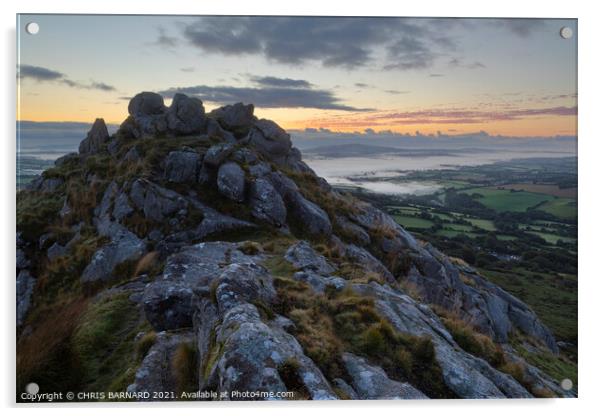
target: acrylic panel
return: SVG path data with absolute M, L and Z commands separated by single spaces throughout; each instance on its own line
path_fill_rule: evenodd
M 23 402 L 269 400 L 359 400 L 577 397 L 577 19 L 545 19 L 268 16 L 67 15 L 17 15 L 17 60 L 16 401 Z

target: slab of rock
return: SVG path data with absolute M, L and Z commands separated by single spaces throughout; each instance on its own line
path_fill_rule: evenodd
M 136 207 L 144 212 L 145 217 L 156 222 L 162 222 L 167 218 L 187 207 L 186 199 L 179 194 L 175 192 L 160 186 L 144 179 L 138 179 L 132 184 L 129 196 Z
M 293 265 L 296 269 L 306 271 L 312 271 L 318 274 L 324 275 L 328 275 L 336 271 L 336 269 L 326 258 L 315 251 L 307 241 L 301 241 L 290 246 L 285 255 L 285 259 Z
M 219 168 L 217 176 L 217 183 L 218 191 L 227 198 L 241 203 L 245 197 L 245 174 L 241 167 L 236 162 L 228 162 L 221 165 Z
M 326 292 L 327 288 L 331 288 L 336 291 L 340 291 L 345 288 L 347 281 L 341 277 L 333 276 L 324 276 L 310 271 L 308 272 L 302 271 L 294 274 L 293 279 L 306 283 L 317 293 L 322 294 Z
M 290 215 L 297 223 L 303 227 L 303 231 L 312 236 L 330 236 L 332 232 L 332 226 L 328 214 L 317 205 L 310 201 L 304 198 L 301 194 L 297 193 L 286 200 L 288 211 Z
M 260 178 L 253 181 L 250 187 L 249 204 L 251 208 L 251 214 L 256 218 L 260 220 L 265 221 L 277 227 L 283 226 L 286 222 L 287 211 L 284 202 L 279 194 L 268 180 Z
M 390 379 L 381 367 L 370 365 L 364 358 L 348 353 L 343 353 L 342 358 L 349 376 L 352 378 L 352 385 L 355 392 L 357 392 L 358 398 L 364 400 L 397 400 L 420 399 L 429 399 L 426 395 L 408 383 L 403 383 L 396 381 Z
M 172 99 L 172 103 L 167 112 L 167 121 L 168 129 L 176 135 L 184 135 L 199 134 L 205 127 L 206 118 L 205 117 L 205 111 L 201 100 L 196 98 L 192 98 L 180 93 L 176 93 Z
M 195 306 L 195 297 L 191 288 L 187 285 L 182 284 L 181 282 L 163 279 L 150 283 L 145 289 L 142 300 L 144 308 L 145 316 L 153 328 L 157 331 L 171 330 L 192 327 L 192 318 Z
M 203 159 L 203 164 L 215 168 L 219 167 L 225 160 L 234 150 L 234 145 L 227 143 L 222 143 L 215 145 L 211 146 L 207 151 Z
M 255 123 L 249 133 L 248 140 L 250 145 L 255 147 L 261 153 L 270 159 L 280 163 L 283 163 L 292 146 L 290 135 L 274 122 L 270 120 L 261 119 Z
M 223 141 L 227 143 L 236 143 L 236 137 L 230 132 L 224 129 L 220 126 L 219 122 L 211 118 L 207 118 L 206 128 L 208 137 L 218 137 Z
M 164 176 L 167 181 L 178 183 L 192 182 L 196 182 L 199 168 L 200 166 L 200 157 L 198 153 L 191 149 L 182 149 L 184 150 L 173 151 L 168 154 L 165 160 L 165 167 Z
M 93 124 L 91 129 L 88 133 L 85 139 L 80 143 L 79 148 L 79 154 L 92 154 L 96 153 L 106 144 L 109 139 L 109 135 L 108 130 L 103 118 L 97 118 Z
M 81 277 L 82 283 L 90 283 L 100 281 L 107 281 L 113 276 L 113 272 L 116 266 L 125 261 L 138 259 L 145 253 L 145 243 L 134 234 L 118 224 L 113 224 L 111 231 L 111 242 L 110 242 L 96 251 L 87 267 L 84 270 Z
M 214 110 L 209 115 L 210 117 L 218 121 L 224 129 L 234 133 L 236 136 L 241 137 L 245 135 L 256 119 L 253 114 L 254 112 L 254 106 L 251 104 L 245 105 L 242 103 L 237 103 L 233 105 L 227 105 Z

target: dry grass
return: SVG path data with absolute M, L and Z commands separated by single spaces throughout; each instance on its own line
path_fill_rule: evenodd
M 197 352 L 192 342 L 185 342 L 180 344 L 174 354 L 171 361 L 172 374 L 176 383 L 176 388 L 178 393 L 196 391 L 198 388 L 198 378 L 199 368 Z
M 153 251 L 146 254 L 139 259 L 136 265 L 133 273 L 133 277 L 135 277 L 144 274 L 151 274 L 152 271 L 156 269 L 159 262 L 159 254 L 157 251 Z

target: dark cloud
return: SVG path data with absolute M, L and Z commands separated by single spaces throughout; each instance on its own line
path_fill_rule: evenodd
M 371 88 L 372 86 L 368 84 L 364 83 L 355 83 L 354 85 L 359 88 Z
M 383 46 L 388 50 L 387 69 L 397 69 L 404 70 L 425 68 L 431 66 L 436 57 L 445 50 L 454 50 L 457 44 L 453 38 L 441 34 L 440 23 L 436 20 L 404 18 L 342 18 L 320 17 L 227 17 L 203 17 L 196 21 L 185 26 L 182 31 L 184 39 L 204 52 L 219 53 L 225 55 L 244 55 L 251 54 L 262 55 L 271 61 L 292 65 L 297 65 L 312 61 L 327 67 L 339 67 L 351 69 L 367 65 L 373 61 L 373 49 Z
M 429 77 L 435 78 L 438 77 L 442 77 L 445 75 L 437 73 L 431 73 L 433 74 L 429 74 Z
M 180 71 L 184 72 L 188 72 L 188 73 L 196 71 L 194 67 L 183 67 L 185 68 L 180 68 Z
M 202 100 L 220 104 L 226 104 L 238 102 L 252 103 L 258 107 L 269 108 L 311 108 L 329 110 L 352 111 L 371 111 L 372 109 L 354 107 L 342 104 L 340 99 L 335 96 L 331 91 L 319 89 L 290 87 L 267 87 L 259 88 L 224 86 L 213 86 L 200 85 L 191 87 L 173 88 L 158 92 L 169 98 L 178 92 L 197 97 Z
M 546 23 L 545 19 L 533 19 L 517 18 L 515 19 L 496 19 L 495 21 L 504 28 L 508 30 L 512 33 L 520 37 L 527 38 L 535 32 L 540 30 L 545 27 Z
M 312 84 L 305 80 L 301 80 L 286 78 L 281 78 L 270 76 L 265 76 L 261 77 L 255 76 L 251 76 L 251 81 L 258 85 L 272 87 L 297 88 L 311 88 Z
M 108 92 L 116 91 L 115 87 L 102 82 L 92 81 L 89 84 L 77 82 L 70 79 L 63 73 L 53 70 L 47 68 L 29 65 L 20 65 L 18 69 L 18 77 L 22 79 L 31 79 L 40 82 L 54 82 L 62 84 L 72 88 L 86 89 L 91 90 L 98 90 Z
M 393 62 L 385 66 L 385 69 L 400 69 L 404 70 L 411 69 L 423 69 L 432 66 L 437 54 L 432 51 L 431 47 L 426 45 L 425 41 L 412 37 L 407 36 L 397 41 L 388 47 L 388 52 Z
M 59 80 L 65 76 L 60 72 L 41 67 L 29 65 L 20 65 L 18 69 L 18 76 L 23 79 L 28 78 L 33 79 L 37 81 L 50 81 Z

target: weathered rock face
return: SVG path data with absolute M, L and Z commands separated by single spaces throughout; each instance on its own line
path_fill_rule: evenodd
M 455 266 L 443 255 L 430 245 L 426 245 L 424 249 L 419 249 L 415 255 L 416 262 L 421 272 L 415 269 L 410 272 L 406 279 L 416 286 L 425 300 L 455 311 L 484 333 L 489 335 L 500 342 L 507 342 L 510 332 L 514 329 L 519 329 L 523 332 L 540 340 L 553 352 L 559 352 L 554 338 L 548 329 L 539 321 L 534 313 L 528 306 L 500 288 L 479 276 L 473 269 L 464 267 L 461 271 Z M 462 281 L 461 273 L 475 284 L 469 286 Z
M 254 106 L 251 104 L 245 105 L 242 103 L 237 103 L 233 105 L 229 105 L 213 110 L 208 116 L 216 120 L 217 120 L 223 129 L 233 132 L 236 136 L 241 137 L 245 135 L 256 119 L 254 115 Z
M 91 129 L 88 133 L 86 138 L 80 143 L 79 150 L 79 154 L 90 154 L 97 153 L 101 148 L 109 139 L 109 134 L 105 123 L 103 119 L 99 118 L 95 120 L 95 121 Z
M 422 399 L 429 399 L 426 395 L 407 383 L 402 383 L 389 379 L 382 368 L 370 365 L 362 358 L 349 353 L 344 353 L 342 357 L 343 361 L 350 376 L 353 380 L 352 386 L 358 398 L 366 400 L 381 400 Z
M 228 162 L 221 165 L 218 171 L 217 178 L 217 188 L 221 194 L 230 199 L 241 203 L 245 197 L 245 176 L 244 172 L 236 162 Z
M 150 92 L 142 92 L 133 97 L 130 101 L 128 107 L 128 111 L 130 115 L 135 116 L 159 115 L 164 113 L 166 108 L 164 104 L 163 97 L 158 94 Z
M 286 155 L 290 152 L 292 145 L 290 137 L 284 130 L 271 120 L 261 119 L 254 124 L 249 134 L 248 138 L 250 145 L 254 146 L 259 152 L 269 157 L 273 160 L 284 163 Z
M 187 204 L 184 198 L 175 192 L 144 180 L 137 180 L 131 185 L 130 197 L 136 208 L 142 210 L 146 218 L 158 222 L 163 221 L 181 210 L 186 208 Z
M 286 223 L 286 218 L 287 212 L 284 202 L 279 194 L 268 180 L 260 178 L 254 181 L 251 185 L 250 190 L 249 204 L 252 210 L 252 215 L 256 218 L 267 222 L 279 228 Z
M 198 134 L 204 129 L 206 121 L 204 108 L 202 102 L 195 98 L 190 98 L 182 94 L 176 93 L 173 98 L 172 103 L 167 113 L 167 119 L 168 129 L 178 135 L 183 135 Z
M 183 150 L 170 152 L 167 157 L 165 163 L 165 179 L 168 181 L 177 183 L 194 182 L 196 181 L 200 164 L 200 155 L 191 149 L 185 149 Z
M 325 257 L 319 254 L 305 241 L 302 241 L 291 246 L 287 251 L 284 258 L 291 263 L 296 269 L 307 271 L 313 271 L 322 275 L 328 275 L 335 272 L 336 268 L 329 263 Z
M 113 276 L 113 272 L 118 265 L 126 261 L 132 261 L 141 257 L 145 251 L 145 244 L 133 233 L 117 224 L 113 224 L 111 228 L 111 242 L 96 251 L 87 267 L 84 270 L 81 277 L 82 283 L 91 283 L 101 281 L 109 281 Z

